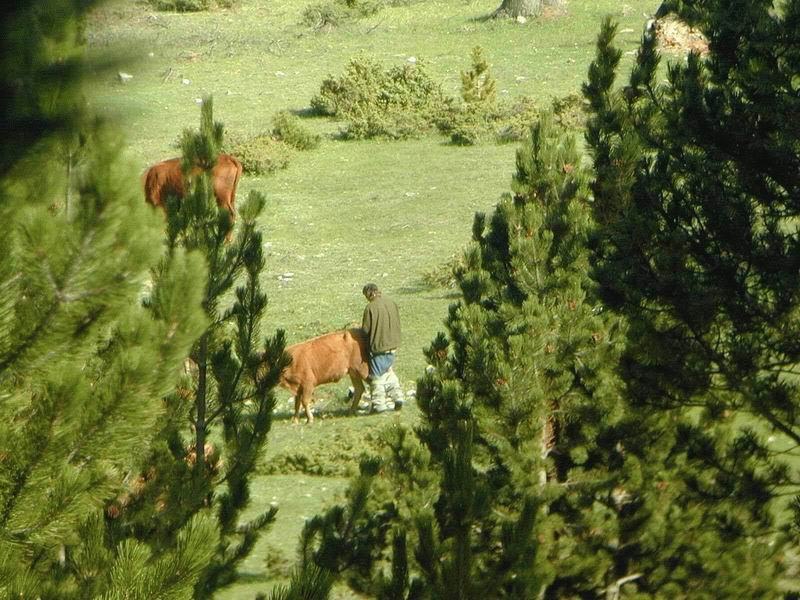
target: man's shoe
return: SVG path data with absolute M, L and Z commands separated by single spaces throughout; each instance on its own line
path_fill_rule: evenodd
M 392 411 L 392 407 L 386 406 L 387 405 L 381 406 L 377 406 L 377 407 L 373 405 L 370 411 L 370 414 L 380 414 Z

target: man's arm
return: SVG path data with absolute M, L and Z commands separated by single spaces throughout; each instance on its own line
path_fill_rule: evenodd
M 371 314 L 369 310 L 369 304 L 364 310 L 362 318 L 362 328 L 369 334 L 371 330 L 372 323 Z

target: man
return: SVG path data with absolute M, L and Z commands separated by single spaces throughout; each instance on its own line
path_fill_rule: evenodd
M 362 291 L 368 302 L 362 317 L 362 327 L 367 334 L 369 346 L 369 381 L 372 404 L 371 413 L 381 413 L 392 409 L 401 410 L 403 402 L 403 393 L 398 379 L 392 368 L 396 357 L 396 352 L 401 340 L 400 319 L 397 305 L 390 299 L 382 295 L 376 284 L 367 282 Z

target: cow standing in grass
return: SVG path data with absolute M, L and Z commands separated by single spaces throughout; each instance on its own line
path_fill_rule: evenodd
M 346 375 L 350 377 L 354 390 L 351 410 L 356 411 L 365 388 L 364 382 L 369 375 L 368 358 L 368 342 L 365 332 L 357 327 L 327 334 L 287 347 L 286 351 L 292 358 L 291 364 L 282 371 L 279 384 L 293 394 L 295 402 L 293 422 L 298 423 L 301 405 L 304 409 L 309 424 L 314 420 L 311 409 L 312 395 L 315 388 L 320 385 L 337 382 Z
M 164 208 L 167 197 L 171 195 L 183 199 L 186 193 L 183 174 L 181 168 L 181 159 L 175 158 L 157 163 L 150 167 L 144 175 L 144 188 L 146 201 L 154 206 Z M 219 154 L 211 172 L 213 189 L 219 207 L 229 211 L 232 223 L 235 219 L 235 198 L 237 186 L 243 170 L 241 162 L 233 156 L 226 154 Z M 201 172 L 200 166 L 194 166 L 189 175 L 194 177 Z

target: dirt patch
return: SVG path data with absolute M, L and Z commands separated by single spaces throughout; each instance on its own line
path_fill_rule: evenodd
M 657 21 L 655 25 L 656 31 L 656 35 L 660 48 L 665 51 L 676 53 L 696 52 L 702 55 L 708 54 L 708 41 L 702 33 L 696 29 L 673 17 L 666 17 Z

